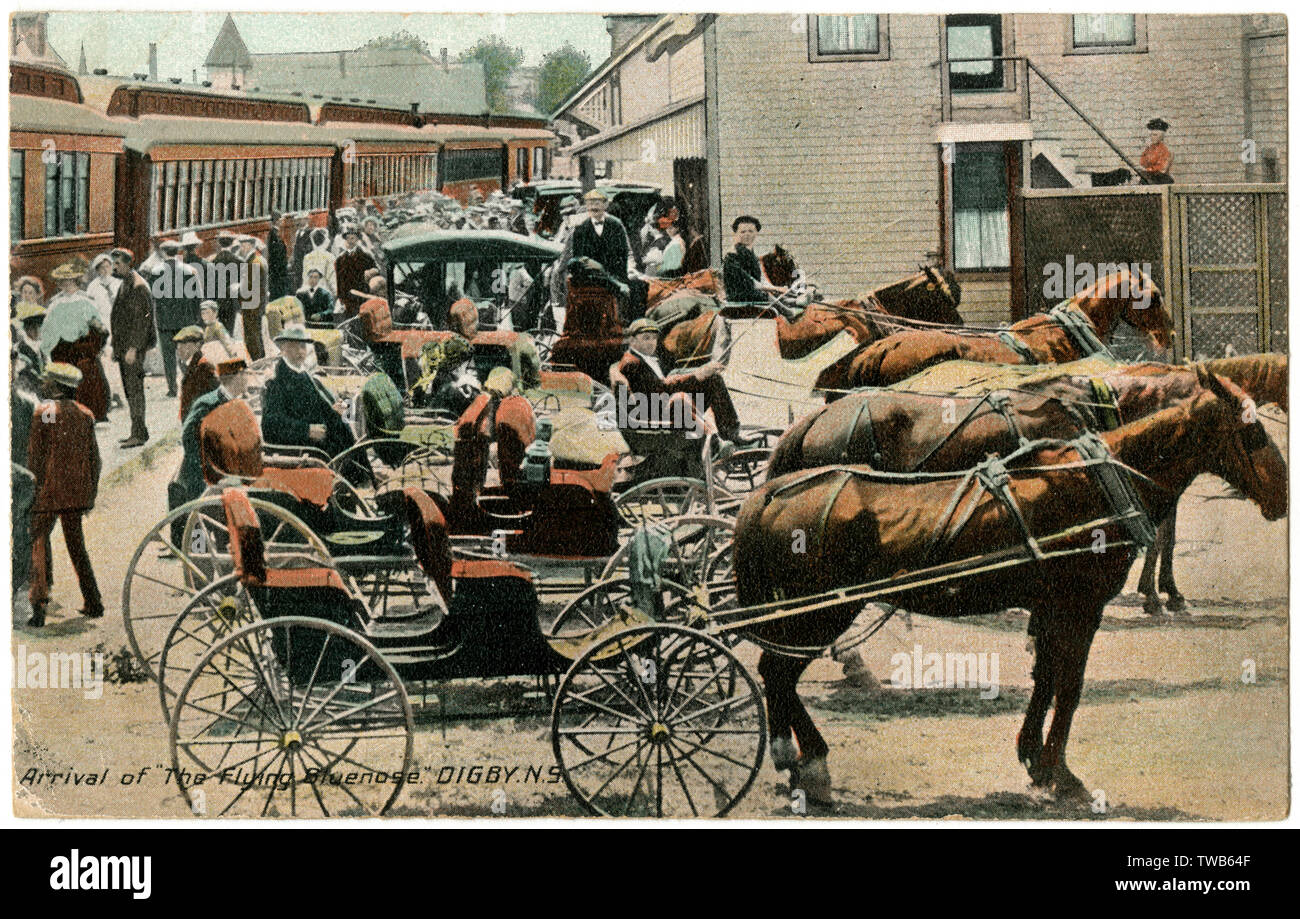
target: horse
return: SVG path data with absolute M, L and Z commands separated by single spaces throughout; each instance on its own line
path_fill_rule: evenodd
M 858 299 L 811 302 L 797 318 L 787 318 L 774 306 L 725 304 L 673 325 L 664 335 L 663 346 L 679 367 L 702 363 L 714 357 L 720 343 L 725 351 L 726 319 L 775 318 L 778 351 L 783 360 L 803 359 L 847 331 L 860 346 L 888 336 L 909 320 L 922 324 L 961 325 L 962 319 L 956 308 L 960 301 L 960 287 L 952 273 L 926 266 L 911 276 L 876 289 Z M 785 274 L 783 269 L 771 269 L 778 277 L 791 282 L 795 276 Z
M 1066 766 L 1065 750 L 1072 718 L 1079 702 L 1089 649 L 1107 603 L 1119 593 L 1151 524 L 1164 520 L 1195 476 L 1208 472 L 1221 477 L 1257 504 L 1268 521 L 1287 514 L 1287 464 L 1258 419 L 1247 421 L 1246 395 L 1232 383 L 1198 368 L 1199 391 L 1191 398 L 1108 432 L 1069 442 L 1034 442 L 1001 466 L 996 460 L 963 473 L 900 476 L 850 464 L 794 473 L 767 482 L 744 502 L 737 520 L 734 554 L 739 603 L 752 613 L 786 606 L 788 614 L 769 613 L 743 632 L 763 648 L 758 668 L 765 685 L 774 763 L 815 801 L 831 801 L 826 743 L 797 695 L 797 682 L 811 659 L 849 628 L 864 599 L 833 592 L 911 574 L 919 583 L 899 586 L 890 600 L 909 610 L 942 617 L 984 614 L 1011 608 L 1030 609 L 1029 633 L 1036 649 L 1031 696 L 1016 743 L 1017 755 L 1035 784 L 1064 800 L 1088 800 L 1087 788 Z M 1055 712 L 1046 743 L 1042 742 L 1046 710 L 1054 700 Z M 814 594 L 820 597 L 816 613 L 800 609 Z M 1021 576 L 1007 576 L 1010 563 L 1024 567 Z M 925 581 L 936 569 L 952 578 Z M 983 564 L 983 571 L 961 573 L 963 566 Z
M 863 386 L 886 386 L 908 377 L 925 368 L 947 360 L 966 360 L 987 363 L 1024 364 L 1069 362 L 1099 352 L 1121 320 L 1146 334 L 1152 348 L 1166 353 L 1173 343 L 1172 323 L 1158 288 L 1145 273 L 1123 268 L 1109 274 L 1048 313 L 1036 315 L 998 331 L 949 330 L 939 329 L 901 331 L 857 349 L 823 370 L 815 386 L 831 394 Z

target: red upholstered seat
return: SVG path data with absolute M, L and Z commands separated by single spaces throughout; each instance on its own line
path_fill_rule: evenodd
M 518 578 L 531 583 L 531 575 L 528 570 L 508 561 L 493 559 L 461 559 L 453 562 L 451 574 L 454 579 L 476 579 L 510 577 Z
M 332 588 L 346 593 L 346 588 L 338 572 L 331 568 L 315 567 L 267 569 L 263 539 L 259 521 L 246 493 L 238 489 L 228 488 L 222 492 L 223 506 L 230 538 L 230 550 L 235 571 L 246 586 L 270 588 Z
M 248 403 L 237 399 L 218 406 L 207 415 L 200 427 L 201 462 L 204 478 L 210 484 L 215 484 L 230 475 L 246 478 L 255 478 L 262 473 L 261 433 L 257 418 Z
M 540 372 L 541 386 L 542 390 L 554 392 L 570 391 L 584 393 L 591 393 L 593 381 L 591 377 L 579 371 L 561 371 L 543 370 Z
M 411 543 L 422 569 L 427 577 L 436 584 L 446 603 L 450 604 L 452 597 L 452 577 L 453 565 L 451 547 L 446 521 L 440 509 L 429 495 L 417 487 L 409 486 L 403 489 L 404 502 L 407 512 Z
M 363 303 L 360 309 L 364 339 L 371 344 L 399 344 L 403 360 L 418 357 L 425 343 L 431 341 L 443 341 L 449 339 L 453 333 L 446 331 L 418 329 L 395 329 L 387 302 L 378 298 L 373 298 Z
M 249 485 L 254 489 L 272 489 L 288 493 L 303 502 L 311 504 L 323 510 L 328 507 L 337 475 L 330 469 L 323 467 L 286 467 L 268 466 L 261 469 L 261 475 Z
M 550 481 L 552 485 L 580 485 L 593 493 L 606 494 L 611 492 L 616 474 L 618 458 L 618 453 L 609 453 L 605 457 L 600 467 L 593 470 L 552 469 Z

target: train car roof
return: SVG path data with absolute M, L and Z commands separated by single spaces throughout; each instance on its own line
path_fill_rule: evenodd
M 126 136 L 130 127 L 130 122 L 108 117 L 86 105 L 40 97 L 13 94 L 9 96 L 10 115 L 10 130 L 122 137 Z
M 453 261 L 485 258 L 506 260 L 557 259 L 563 248 L 555 243 L 502 230 L 433 230 L 391 242 L 382 247 L 387 254 L 396 260 Z
M 127 123 L 126 147 L 145 154 L 155 147 L 173 145 L 213 146 L 248 145 L 285 145 L 335 147 L 336 140 L 311 123 L 262 122 L 226 119 L 149 115 Z

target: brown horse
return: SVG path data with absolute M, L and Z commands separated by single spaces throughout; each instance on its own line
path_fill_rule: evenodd
M 1086 357 L 1097 350 L 1092 338 L 1103 344 L 1121 320 L 1146 334 L 1153 348 L 1166 352 L 1172 343 L 1172 324 L 1158 289 L 1146 274 L 1124 269 L 1111 273 L 1049 313 L 1032 316 L 1002 331 L 946 330 L 905 330 L 859 348 L 825 369 L 816 382 L 818 388 L 832 393 L 864 386 L 887 386 L 939 362 L 954 360 L 1012 364 L 1062 363 Z
M 1140 547 L 1129 539 L 1121 514 L 1144 513 L 1149 524 L 1162 521 L 1197 474 L 1214 473 L 1255 501 L 1268 521 L 1287 514 L 1287 464 L 1259 421 L 1243 420 L 1245 395 L 1233 384 L 1199 369 L 1196 396 L 1099 436 L 1104 455 L 1084 451 L 1085 440 L 1034 445 L 1008 463 L 1005 477 L 995 468 L 929 476 L 880 473 L 861 466 L 832 466 L 783 476 L 764 485 L 746 500 L 737 519 L 734 553 L 739 602 L 755 617 L 775 602 L 793 613 L 753 624 L 746 634 L 764 647 L 758 669 L 764 680 L 776 766 L 797 769 L 796 780 L 816 801 L 830 798 L 827 746 L 797 695 L 797 681 L 811 658 L 845 632 L 862 608 L 863 598 L 823 594 L 887 579 L 915 578 L 941 565 L 1008 564 L 900 588 L 887 599 L 912 611 L 943 617 L 983 614 L 1017 607 L 1031 610 L 1029 632 L 1035 641 L 1034 687 L 1017 744 L 1017 754 L 1036 786 L 1049 788 L 1062 798 L 1087 798 L 1085 787 L 1066 767 L 1065 752 L 1071 721 L 1079 702 L 1089 648 L 1107 603 L 1121 590 Z M 1034 534 L 1044 555 L 1036 560 L 1027 548 L 1025 532 Z M 1055 713 L 1045 746 L 1042 737 L 1047 708 L 1055 699 Z M 809 597 L 823 593 L 820 609 L 808 611 Z M 791 731 L 800 746 L 801 760 L 794 762 Z M 1104 491 L 1099 483 L 1109 480 L 1121 484 Z
M 956 308 L 960 301 L 960 288 L 952 274 L 932 268 L 924 268 L 913 275 L 870 292 L 863 300 L 817 301 L 810 303 L 797 318 L 789 319 L 779 313 L 776 308 L 751 305 L 724 305 L 674 325 L 664 336 L 663 345 L 679 367 L 708 362 L 714 350 L 716 335 L 725 328 L 720 319 L 774 318 L 779 354 L 786 360 L 802 359 L 828 343 L 842 332 L 848 332 L 860 346 L 884 338 L 913 321 L 922 327 L 929 324 L 960 325 L 963 321 Z M 783 281 L 772 281 L 786 287 L 792 276 L 772 268 Z

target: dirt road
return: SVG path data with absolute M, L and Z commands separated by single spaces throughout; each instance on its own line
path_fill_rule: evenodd
M 997 664 L 997 697 L 982 698 L 979 689 L 858 689 L 845 683 L 838 665 L 825 658 L 814 663 L 800 687 L 831 746 L 830 762 L 837 807 L 807 809 L 807 815 L 870 818 L 956 817 L 1018 819 L 1277 820 L 1288 813 L 1288 689 L 1287 520 L 1266 524 L 1252 504 L 1230 498 L 1219 481 L 1202 477 L 1188 492 L 1180 509 L 1176 572 L 1191 609 L 1184 618 L 1154 621 L 1144 615 L 1136 595 L 1136 566 L 1125 593 L 1109 607 L 1091 654 L 1085 691 L 1068 746 L 1070 766 L 1094 794 L 1093 806 L 1059 806 L 1029 794 L 1026 774 L 1015 758 L 1014 741 L 1031 683 L 1024 617 L 1010 613 L 979 620 L 894 619 L 862 650 L 870 670 L 885 684 L 917 654 L 972 653 Z M 171 758 L 154 684 L 105 685 L 101 698 L 81 689 L 15 689 L 15 810 L 28 815 L 188 817 L 190 811 L 164 773 Z M 394 813 L 412 816 L 579 816 L 581 812 L 554 773 L 545 701 L 529 679 L 456 684 L 440 689 L 447 710 L 467 716 L 440 727 L 434 706 L 418 717 L 415 755 L 423 779 L 405 791 Z M 39 633 L 26 627 L 25 601 L 14 608 L 15 654 L 121 649 L 126 643 L 115 599 L 133 546 L 165 509 L 165 484 L 179 458 L 174 448 L 108 486 L 88 524 L 89 543 L 111 610 L 95 623 L 77 617 L 75 581 L 59 544 L 50 625 Z M 733 814 L 745 817 L 796 817 L 785 776 L 766 763 L 758 781 Z M 752 665 L 755 653 L 746 647 L 741 656 Z M 1271 428 L 1275 439 L 1285 439 L 1285 428 Z

